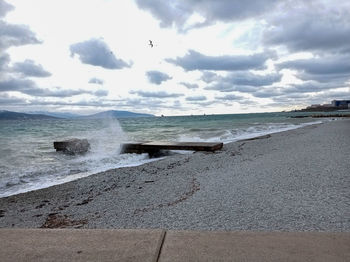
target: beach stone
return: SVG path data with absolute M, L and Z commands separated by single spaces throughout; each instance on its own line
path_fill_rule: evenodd
M 56 150 L 57 151 L 61 151 L 68 154 L 80 154 L 85 153 L 90 149 L 90 145 L 87 139 L 69 139 L 71 140 L 59 141 L 55 141 L 54 143 L 54 147 Z

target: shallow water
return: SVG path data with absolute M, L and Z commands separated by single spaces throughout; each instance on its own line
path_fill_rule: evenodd
M 291 113 L 265 113 L 259 114 L 215 115 L 201 116 L 156 117 L 118 119 L 100 119 L 96 120 L 86 119 L 29 120 L 18 120 L 0 121 L 0 197 L 6 196 L 59 184 L 102 171 L 114 168 L 137 165 L 150 161 L 147 154 L 120 154 L 120 144 L 124 141 L 142 141 L 153 140 L 176 141 L 220 141 L 225 143 L 276 132 L 293 129 L 306 125 L 321 122 L 310 118 L 290 119 Z M 91 145 L 91 149 L 86 155 L 74 156 L 66 155 L 55 151 L 53 147 L 53 141 L 65 140 L 71 138 L 87 138 Z

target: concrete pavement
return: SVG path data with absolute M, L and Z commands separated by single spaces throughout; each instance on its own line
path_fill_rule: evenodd
M 296 232 L 260 232 L 240 231 L 236 232 L 212 231 L 174 231 L 154 230 L 92 229 L 86 230 L 72 229 L 0 229 L 0 262 L 15 261 L 163 261 L 250 261 L 330 261 L 334 262 L 341 261 L 350 261 L 350 233 Z
M 164 243 L 159 261 L 163 262 L 188 261 L 264 261 L 272 262 L 311 261 L 323 262 L 350 261 L 350 233 L 323 233 L 299 232 L 295 233 L 291 232 L 250 232 L 246 231 L 236 232 L 214 232 L 192 231 L 183 232 L 179 231 L 169 231 L 166 235 L 166 239 Z
M 5 262 L 17 262 L 24 261 L 28 262 L 51 261 L 136 261 L 156 262 L 164 236 L 164 230 L 106 230 L 77 230 L 59 229 L 55 230 L 45 229 L 0 229 L 0 261 Z

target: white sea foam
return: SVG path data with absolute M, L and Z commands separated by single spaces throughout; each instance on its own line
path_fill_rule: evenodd
M 136 166 L 155 161 L 160 159 L 149 159 L 147 154 L 136 155 L 138 154 L 128 154 L 128 156 L 124 156 L 124 159 L 119 162 L 119 164 L 114 164 L 110 163 L 109 165 L 99 166 L 95 168 L 91 169 L 87 172 L 81 172 L 73 174 L 58 176 L 53 181 L 52 177 L 44 176 L 37 180 L 30 181 L 23 183 L 19 182 L 18 184 L 12 186 L 7 189 L 3 190 L 0 194 L 0 198 L 36 190 L 41 189 L 60 184 L 66 183 L 72 181 L 105 171 L 116 168 Z
M 254 123 L 256 124 L 247 128 L 239 128 L 231 130 L 225 130 L 221 135 L 217 136 L 207 137 L 207 135 L 204 131 L 204 134 L 194 135 L 187 134 L 181 135 L 178 139 L 178 141 L 183 142 L 189 141 L 200 142 L 217 142 L 219 141 L 225 144 L 237 141 L 239 140 L 248 139 L 260 136 L 291 130 L 299 128 L 310 125 L 319 124 L 323 121 L 315 121 L 311 122 L 297 124 L 273 123 L 265 123 L 261 125 L 260 123 Z

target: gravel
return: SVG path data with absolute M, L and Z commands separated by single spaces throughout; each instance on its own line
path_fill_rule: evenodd
M 350 232 L 350 226 L 350 120 L 339 120 L 274 134 L 258 139 L 226 144 L 222 150 L 215 153 L 196 153 L 188 155 L 174 155 L 158 161 L 145 164 L 141 166 L 116 169 L 97 174 L 61 185 L 0 199 L 0 227 L 89 228 L 151 228 L 209 230 L 299 231 L 323 231 Z

